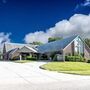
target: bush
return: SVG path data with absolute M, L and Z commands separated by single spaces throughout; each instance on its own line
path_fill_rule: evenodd
M 20 56 L 16 56 L 14 57 L 11 59 L 10 60 L 12 61 L 21 59 L 18 57 Z
M 52 60 L 53 60 L 53 59 L 55 55 L 56 54 L 52 52 L 50 56 Z
M 65 56 L 65 60 L 67 61 L 80 62 L 84 62 L 86 60 L 81 56 Z
M 48 60 L 48 59 L 47 55 L 43 54 L 41 57 L 41 60 Z
M 54 54 L 53 61 L 57 61 L 57 56 L 55 55 Z
M 28 56 L 25 58 L 28 60 L 36 60 L 36 57 Z
M 90 63 L 90 60 L 87 60 L 87 63 Z

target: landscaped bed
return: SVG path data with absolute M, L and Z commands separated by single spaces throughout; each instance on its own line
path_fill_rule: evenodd
M 79 62 L 51 62 L 47 64 L 46 64 L 40 67 L 47 70 L 60 72 L 65 73 L 72 74 L 85 75 L 90 75 L 90 64 L 89 63 Z
M 32 60 L 17 60 L 13 62 L 17 63 L 26 63 L 34 61 Z

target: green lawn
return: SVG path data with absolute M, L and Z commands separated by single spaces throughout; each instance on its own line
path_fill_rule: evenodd
M 17 60 L 13 62 L 17 63 L 25 63 L 32 62 L 32 60 Z
M 89 63 L 79 62 L 51 62 L 42 66 L 41 67 L 41 68 L 52 71 L 56 71 L 64 73 L 74 74 L 83 75 L 90 75 L 90 64 Z

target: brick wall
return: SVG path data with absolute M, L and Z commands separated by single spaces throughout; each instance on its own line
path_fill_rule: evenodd
M 84 49 L 84 56 L 86 59 L 90 59 L 90 50 L 85 44 Z
M 66 47 L 63 52 L 65 55 L 74 55 L 74 42 L 73 42 L 67 46 Z

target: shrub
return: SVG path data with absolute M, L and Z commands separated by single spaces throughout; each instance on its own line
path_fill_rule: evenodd
M 52 52 L 50 56 L 53 60 L 55 56 L 55 53 Z
M 87 63 L 90 63 L 90 60 L 87 60 Z
M 12 61 L 21 59 L 18 57 L 20 56 L 16 56 L 14 57 L 11 59 L 10 60 Z
M 57 57 L 56 54 L 53 58 L 53 61 L 57 61 Z
M 81 56 L 65 56 L 65 60 L 68 61 L 80 62 L 84 62 L 86 60 Z
M 28 56 L 25 58 L 28 60 L 36 60 L 36 57 Z
M 57 54 L 60 54 L 56 52 L 52 52 L 50 56 L 53 61 L 57 61 Z
M 47 55 L 43 54 L 40 59 L 43 60 L 48 60 L 49 58 L 48 59 Z

